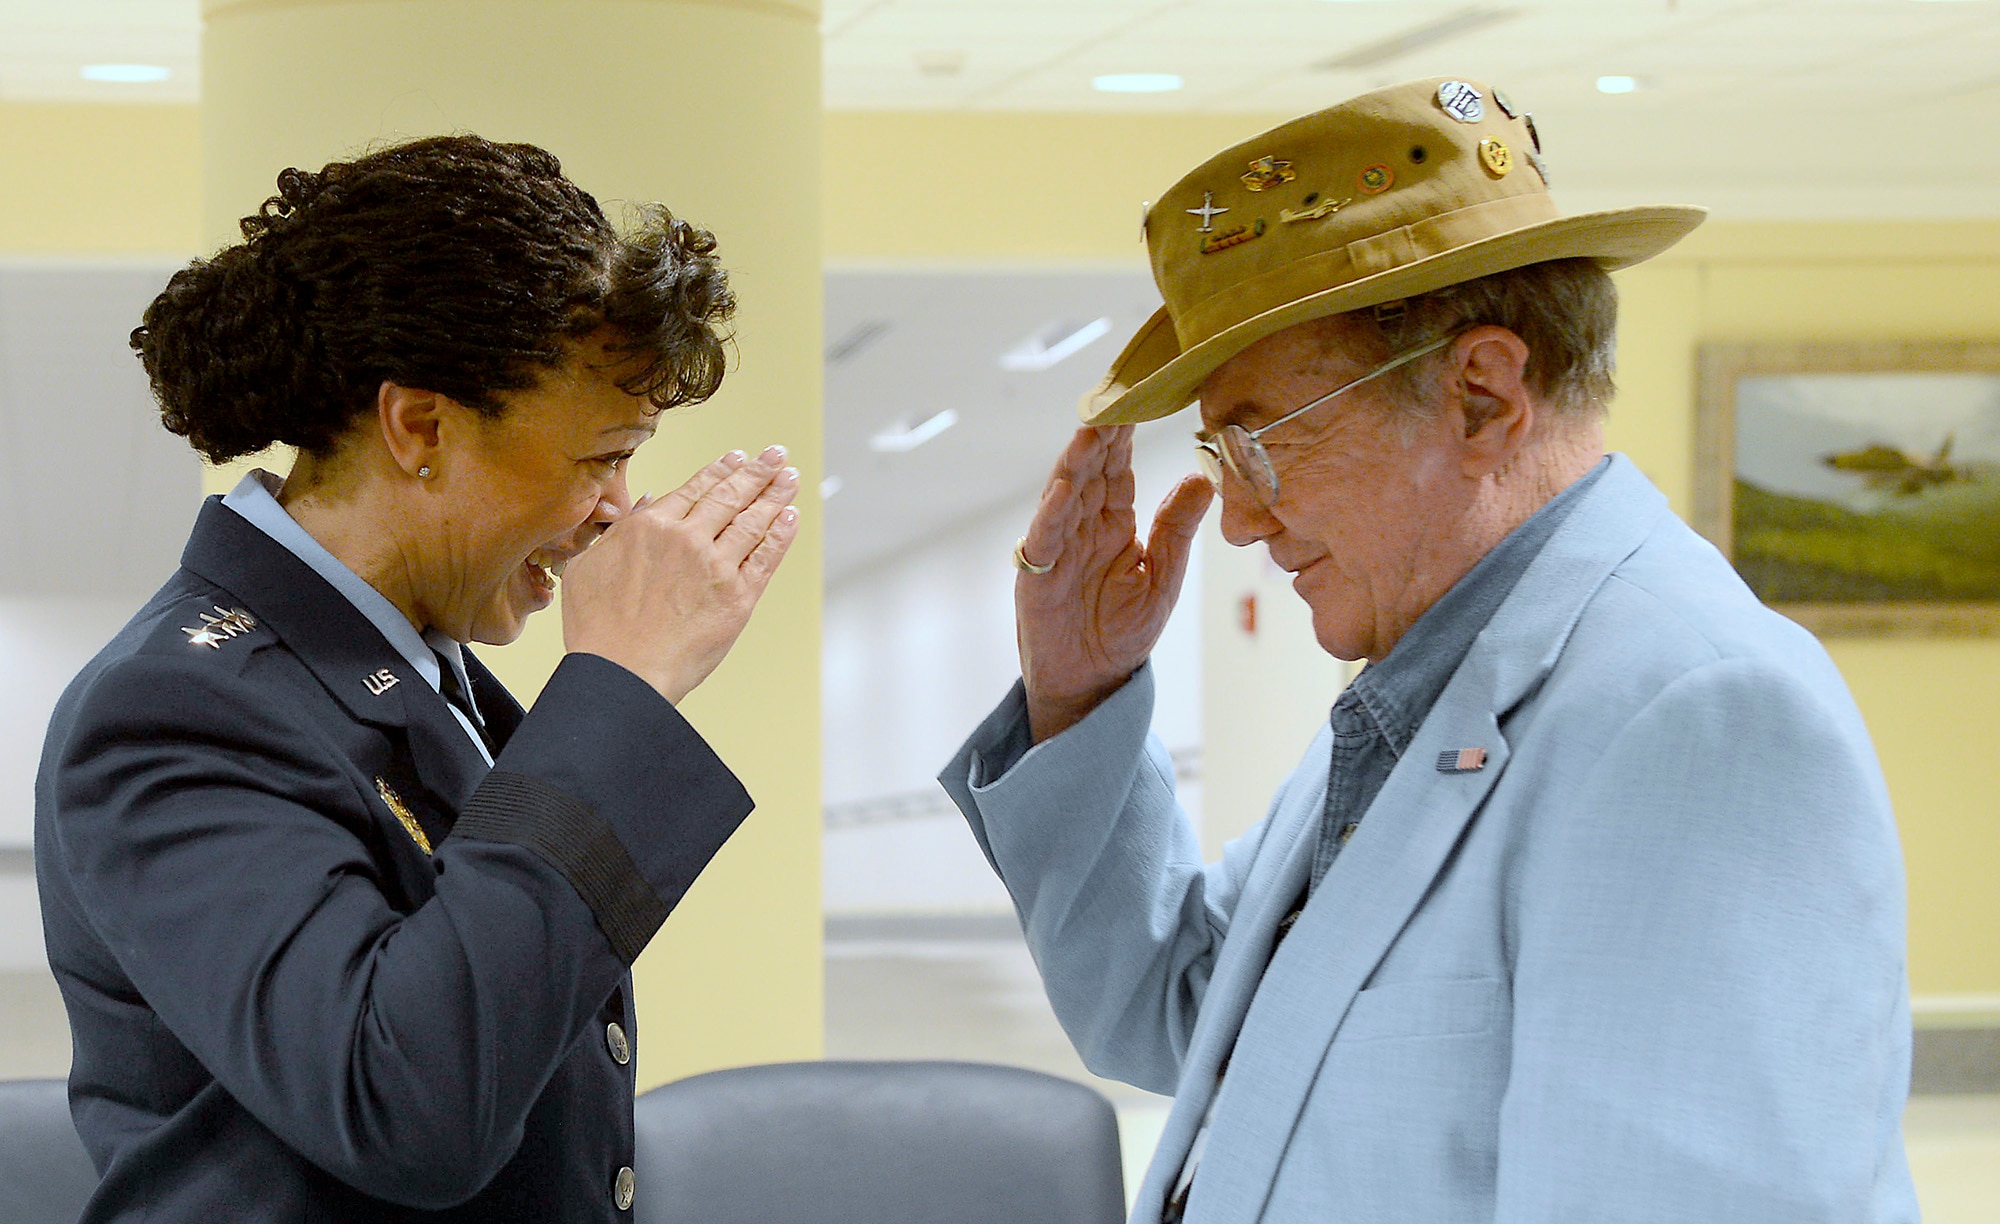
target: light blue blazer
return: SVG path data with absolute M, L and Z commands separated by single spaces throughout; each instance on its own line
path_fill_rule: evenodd
M 1869 1224 L 1918 1218 L 1899 1130 L 1910 1064 L 1903 888 L 1897 836 L 1874 752 L 1841 677 L 1811 635 L 1759 605 L 1718 552 L 1684 526 L 1630 461 L 1617 456 L 1495 613 L 1277 954 L 1273 931 L 1306 882 L 1326 781 L 1329 734 L 1323 730 L 1260 824 L 1209 865 L 1175 800 L 1169 758 L 1148 733 L 1153 685 L 1145 668 L 1081 724 L 1021 755 L 1025 716 L 1019 687 L 974 734 L 941 777 L 1010 892 L 1058 1016 L 1091 1070 L 1176 1098 L 1132 1218 L 1154 1222 L 1206 1111 L 1214 1122 L 1187 1211 L 1190 1224 L 1631 1221 Z M 1439 753 L 1476 746 L 1488 753 L 1479 771 L 1441 773 Z

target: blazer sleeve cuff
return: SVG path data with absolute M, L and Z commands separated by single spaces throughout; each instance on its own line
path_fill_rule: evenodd
M 455 822 L 451 836 L 507 843 L 529 849 L 566 879 L 591 911 L 616 955 L 627 965 L 634 961 L 717 852 L 755 807 L 746 789 L 679 712 L 638 676 L 596 655 L 568 654 Z
M 1077 724 L 1037 745 L 1031 741 L 1023 686 L 1018 680 L 1008 695 L 968 737 L 937 777 L 939 782 L 967 820 L 976 841 L 998 875 L 1007 878 L 988 818 L 1012 807 L 1040 808 L 1053 791 L 1104 790 L 1110 816 L 1121 810 L 1119 799 L 1129 788 L 1130 773 L 1144 753 L 1154 696 L 1151 662 L 1146 662 L 1115 692 Z M 1073 810 L 1076 804 L 1058 803 L 1060 810 Z

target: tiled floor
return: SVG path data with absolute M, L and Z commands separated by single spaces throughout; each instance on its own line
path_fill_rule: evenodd
M 1005 923 L 973 922 L 931 927 L 915 938 L 896 924 L 835 923 L 827 945 L 827 1055 L 842 1058 L 953 1058 L 1013 1063 L 1088 1082 L 1105 1092 L 1119 1112 L 1129 1187 L 1135 1186 L 1164 1122 L 1166 1099 L 1088 1075 L 1068 1045 L 1046 1004 L 1027 951 Z M 1928 1224 L 2000 1224 L 2000 1095 L 1914 1097 L 1905 1114 L 1906 1145 Z M 67 1069 L 69 1050 L 63 1011 L 52 980 L 44 974 L 0 973 L 0 1078 L 58 1076 Z

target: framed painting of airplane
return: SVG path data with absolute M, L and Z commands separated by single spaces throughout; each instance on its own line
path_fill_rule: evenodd
M 1723 550 L 1758 597 L 1821 635 L 2000 634 L 2000 340 L 1866 343 L 1718 343 L 1701 346 L 1698 367 L 1695 527 Z

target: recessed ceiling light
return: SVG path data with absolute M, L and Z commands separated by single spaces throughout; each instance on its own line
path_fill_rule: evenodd
M 1100 92 L 1133 93 L 1168 92 L 1182 89 L 1183 79 L 1179 75 L 1159 73 L 1135 73 L 1103 75 L 1093 78 L 1093 88 Z
M 102 82 L 127 83 L 152 83 L 168 79 L 171 74 L 170 69 L 164 66 L 137 64 L 95 64 L 81 68 L 81 75 L 84 79 Z
M 1624 94 L 1639 90 L 1640 84 L 1636 77 L 1620 75 L 1597 77 L 1596 86 L 1599 92 L 1607 94 Z
M 1107 334 L 1112 326 L 1111 318 L 1101 317 L 1080 326 L 1068 323 L 1054 324 L 1025 339 L 1002 355 L 999 360 L 1000 367 L 1009 371 L 1042 371 L 1050 368 Z
M 946 409 L 913 427 L 907 427 L 900 424 L 872 436 L 869 440 L 870 448 L 879 453 L 906 453 L 928 442 L 957 423 L 958 415 L 955 410 Z

